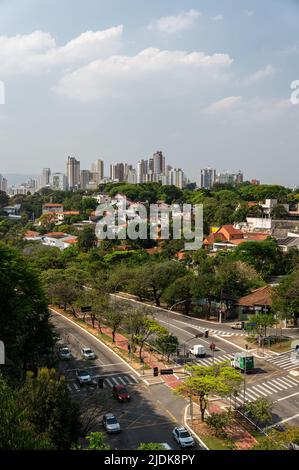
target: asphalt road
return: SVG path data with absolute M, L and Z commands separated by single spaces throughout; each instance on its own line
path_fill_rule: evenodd
M 100 415 L 108 411 L 113 412 L 120 422 L 122 429 L 121 434 L 108 436 L 108 442 L 115 449 L 136 449 L 141 442 L 164 442 L 169 444 L 175 451 L 180 449 L 173 440 L 171 434 L 173 427 L 177 424 L 182 424 L 186 405 L 186 401 L 174 395 L 173 391 L 164 385 L 153 385 L 149 387 L 144 384 L 136 373 L 115 354 L 78 326 L 59 315 L 53 313 L 52 321 L 61 339 L 61 344 L 69 347 L 73 356 L 72 360 L 60 362 L 59 367 L 66 378 L 67 385 L 73 398 L 80 404 L 82 410 L 88 414 L 93 407 L 98 403 L 100 407 L 105 408 L 95 421 L 92 430 L 103 431 Z M 88 369 L 93 377 L 104 377 L 105 388 L 101 390 L 88 386 L 79 387 L 75 378 L 75 372 L 76 368 Z M 111 387 L 117 383 L 125 384 L 132 397 L 131 403 L 119 403 L 111 397 Z M 80 349 L 84 346 L 90 347 L 97 354 L 97 359 L 93 361 L 82 360 L 80 356 Z M 200 449 L 199 444 L 195 449 Z

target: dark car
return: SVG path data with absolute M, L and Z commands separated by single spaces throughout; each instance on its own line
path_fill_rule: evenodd
M 127 401 L 128 401 L 132 398 L 131 397 L 129 393 L 126 388 L 122 385 L 115 385 L 112 390 L 113 397 L 122 402 Z

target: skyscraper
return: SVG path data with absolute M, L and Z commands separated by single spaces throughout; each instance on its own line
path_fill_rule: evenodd
M 119 182 L 123 182 L 124 180 L 125 171 L 124 164 L 122 163 L 118 163 L 114 164 L 111 164 L 110 167 L 110 178 L 113 180 L 118 180 Z
M 205 168 L 201 170 L 201 177 L 200 186 L 201 188 L 210 189 L 214 184 L 216 176 L 216 170 L 213 169 L 209 167 L 210 168 Z
M 82 170 L 80 173 L 80 188 L 85 190 L 87 186 L 92 179 L 92 173 L 88 170 Z
M 146 175 L 148 172 L 148 162 L 149 161 L 141 159 L 143 160 L 138 161 L 137 166 L 137 182 L 138 184 L 142 183 L 146 181 Z
M 68 188 L 71 189 L 75 189 L 79 187 L 80 185 L 80 161 L 76 160 L 76 158 L 68 156 L 67 167 L 67 172 Z
M 153 172 L 158 175 L 161 174 L 165 174 L 165 158 L 163 155 L 162 151 L 157 151 L 153 156 Z
M 42 173 L 42 177 L 41 186 L 42 188 L 50 185 L 50 182 L 51 172 L 50 168 L 43 168 Z
M 7 191 L 7 179 L 5 178 L 0 174 L 0 191 L 8 192 Z
M 104 161 L 100 159 L 96 160 L 91 166 L 91 172 L 93 173 L 93 177 L 94 181 L 98 184 L 104 179 Z
M 179 168 L 177 169 L 175 168 L 168 171 L 168 184 L 176 186 L 181 189 L 184 187 L 185 178 L 184 177 L 184 172 Z
M 56 190 L 58 190 L 65 191 L 67 188 L 67 177 L 65 174 L 56 172 L 51 175 L 51 187 Z

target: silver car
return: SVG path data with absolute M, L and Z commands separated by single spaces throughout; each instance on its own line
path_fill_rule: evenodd
M 179 445 L 182 448 L 193 447 L 195 446 L 195 442 L 192 436 L 187 429 L 182 426 L 178 426 L 173 429 L 172 433 L 175 440 Z
M 69 347 L 60 347 L 58 351 L 58 355 L 61 360 L 70 360 L 71 358 L 71 354 L 69 349 L 67 348 Z
M 86 347 L 85 347 L 81 349 L 81 356 L 85 359 L 91 360 L 96 359 L 96 354 L 90 348 Z
M 119 433 L 121 430 L 120 424 L 119 423 L 115 416 L 111 413 L 108 413 L 104 415 L 103 420 L 103 425 L 107 433 Z
M 76 372 L 76 377 L 80 385 L 89 384 L 93 383 L 92 382 L 92 380 L 91 376 L 88 371 L 78 369 Z

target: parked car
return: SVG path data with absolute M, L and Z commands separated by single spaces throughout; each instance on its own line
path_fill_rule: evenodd
M 240 321 L 242 322 L 237 322 L 232 325 L 231 328 L 234 329 L 243 330 L 245 327 L 245 322 Z
M 76 372 L 76 377 L 80 385 L 89 384 L 93 383 L 92 382 L 92 379 L 90 374 L 89 372 L 85 370 L 81 370 L 77 369 Z
M 90 360 L 96 359 L 96 354 L 90 349 L 92 348 L 85 347 L 81 349 L 81 354 L 82 358 Z
M 60 347 L 58 351 L 58 355 L 61 360 L 69 360 L 71 359 L 71 355 L 70 351 L 68 347 Z
M 127 401 L 128 401 L 132 398 L 131 397 L 129 393 L 126 388 L 122 385 L 115 385 L 112 390 L 113 397 L 122 402 Z
M 192 436 L 187 429 L 182 426 L 178 426 L 173 429 L 172 434 L 175 441 L 179 444 L 181 448 L 194 447 L 195 445 L 195 441 Z
M 104 415 L 103 420 L 103 425 L 107 433 L 117 433 L 121 431 L 121 428 L 119 423 L 115 416 L 111 413 L 108 413 Z

